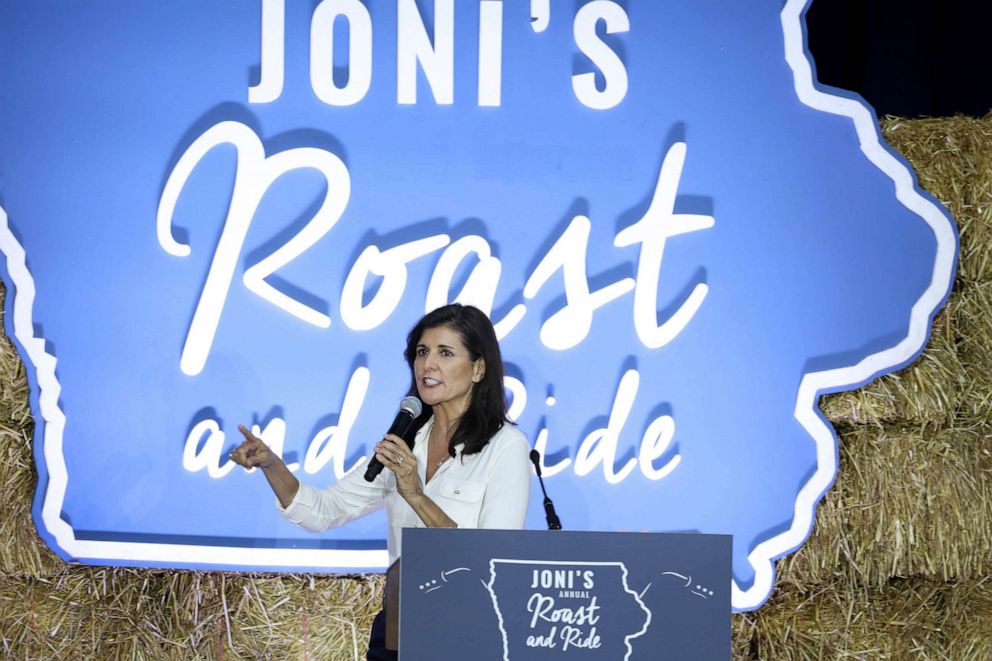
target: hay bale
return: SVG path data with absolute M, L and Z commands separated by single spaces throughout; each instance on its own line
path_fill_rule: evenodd
M 122 580 L 124 572 L 116 570 L 88 571 L 68 567 L 63 573 L 50 578 L 7 578 L 0 589 L 0 621 L 16 626 L 5 626 L 2 645 L 11 658 L 87 658 L 168 656 L 168 645 L 148 617 L 153 610 L 154 581 L 147 578 L 142 581 Z
M 830 588 L 807 592 L 785 589 L 777 590 L 770 603 L 753 615 L 754 629 L 748 656 L 738 658 L 769 659 L 948 659 L 981 661 L 992 657 L 992 616 L 987 607 L 992 594 L 992 585 L 982 581 L 947 583 L 919 578 L 891 580 L 881 587 L 845 590 Z
M 166 659 L 212 658 L 275 659 L 291 658 L 340 659 L 364 658 L 371 619 L 381 603 L 382 579 L 377 576 L 274 576 L 67 566 L 63 572 L 51 578 L 19 578 L 0 581 L 0 622 L 5 623 L 0 638 L 0 654 L 8 658 L 143 658 Z
M 941 607 L 947 609 L 953 618 L 946 659 L 992 659 L 992 584 L 987 577 L 981 581 L 958 584 L 944 593 Z
M 992 281 L 992 113 L 982 118 L 963 117 L 909 120 L 886 116 L 881 122 L 883 135 L 914 167 L 922 187 L 939 200 L 951 213 L 957 222 L 960 234 L 959 278 L 968 283 Z
M 959 408 L 962 414 L 971 417 L 985 417 L 992 406 L 992 282 L 980 282 L 964 287 L 961 292 L 956 294 L 956 306 L 959 330 L 958 349 L 962 364 L 962 381 L 965 385 L 960 396 Z
M 943 430 L 856 428 L 841 434 L 841 460 L 837 482 L 820 507 L 813 535 L 801 550 L 781 563 L 779 582 L 789 583 L 804 591 L 823 585 L 884 587 L 892 576 L 920 576 L 935 580 L 977 580 L 992 573 L 992 453 L 989 442 L 992 426 L 986 420 L 962 420 Z
M 731 658 L 735 660 L 755 659 L 755 652 L 752 648 L 757 630 L 755 613 L 737 613 L 732 616 L 731 625 Z

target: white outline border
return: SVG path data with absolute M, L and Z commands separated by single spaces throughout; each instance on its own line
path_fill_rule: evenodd
M 895 346 L 865 358 L 853 366 L 806 374 L 800 384 L 793 414 L 816 442 L 817 468 L 796 497 L 793 522 L 789 529 L 758 544 L 747 557 L 755 572 L 754 582 L 746 590 L 732 585 L 732 603 L 735 611 L 757 609 L 769 596 L 774 584 L 774 561 L 800 547 L 810 534 L 817 505 L 836 478 L 838 446 L 832 427 L 819 416 L 817 405 L 818 394 L 865 382 L 884 371 L 908 361 L 921 351 L 928 338 L 930 317 L 940 308 L 952 285 L 957 246 L 955 227 L 939 207 L 916 189 L 911 171 L 881 145 L 873 113 L 859 101 L 822 92 L 814 86 L 811 65 L 804 46 L 803 14 L 810 0 L 787 0 L 781 13 L 786 61 L 793 72 L 796 93 L 802 103 L 812 109 L 852 118 L 864 155 L 894 182 L 897 200 L 922 218 L 934 232 L 937 243 L 932 282 L 911 309 L 908 335 Z M 24 249 L 10 230 L 5 210 L 0 206 L 0 249 L 7 257 L 7 271 L 13 284 L 13 334 L 34 366 L 43 431 L 41 437 L 48 482 L 41 513 L 45 528 L 65 554 L 82 559 L 115 558 L 124 562 L 234 566 L 317 568 L 340 570 L 385 567 L 388 559 L 386 550 L 270 549 L 174 544 L 78 540 L 60 514 L 68 479 L 63 452 L 63 435 L 66 419 L 58 404 L 61 388 L 55 373 L 56 359 L 45 350 L 45 339 L 34 337 L 32 317 L 35 285 L 26 264 Z
M 837 473 L 838 444 L 832 427 L 822 418 L 817 405 L 819 395 L 824 392 L 841 390 L 869 380 L 884 371 L 907 362 L 919 353 L 927 343 L 931 315 L 939 309 L 949 293 L 952 284 L 957 250 L 957 238 L 954 224 L 939 207 L 916 189 L 911 171 L 881 144 L 873 112 L 862 102 L 822 92 L 814 86 L 811 64 L 804 45 L 803 13 L 811 0 L 788 0 L 780 14 L 784 35 L 786 60 L 793 72 L 796 94 L 804 105 L 823 112 L 850 117 L 853 121 L 862 153 L 894 182 L 897 200 L 927 223 L 935 235 L 937 246 L 930 284 L 911 309 L 907 336 L 893 347 L 868 356 L 853 366 L 805 374 L 800 383 L 794 411 L 795 417 L 816 442 L 817 469 L 796 495 L 793 521 L 789 529 L 758 544 L 747 557 L 756 573 L 751 588 L 742 589 L 734 582 L 732 588 L 732 604 L 735 611 L 754 610 L 762 605 L 774 587 L 774 561 L 800 547 L 811 533 L 817 504 L 833 483 Z
M 38 390 L 38 404 L 44 429 L 41 436 L 47 479 L 41 514 L 45 529 L 65 555 L 82 560 L 119 560 L 125 562 L 165 565 L 255 566 L 261 569 L 279 567 L 332 569 L 338 571 L 384 567 L 389 563 L 387 550 L 369 550 L 303 549 L 206 546 L 179 544 L 82 540 L 76 538 L 73 530 L 61 517 L 61 509 L 65 496 L 68 478 L 63 449 L 63 435 L 66 419 L 58 403 L 61 387 L 56 375 L 56 358 L 46 351 L 44 338 L 35 338 L 33 330 L 32 308 L 35 297 L 35 284 L 26 264 L 25 251 L 10 229 L 6 212 L 0 205 L 0 249 L 6 256 L 8 273 L 14 287 L 12 319 L 14 334 L 34 368 Z

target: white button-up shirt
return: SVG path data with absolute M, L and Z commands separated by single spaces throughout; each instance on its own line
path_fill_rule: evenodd
M 433 501 L 461 528 L 521 529 L 524 525 L 529 499 L 531 473 L 529 457 L 530 447 L 523 432 L 506 422 L 479 453 L 461 456 L 462 445 L 456 446 L 456 456 L 442 464 L 426 484 L 427 440 L 433 425 L 432 417 L 417 433 L 413 450 L 425 496 Z M 329 487 L 321 489 L 302 483 L 288 508 L 277 507 L 288 520 L 312 532 L 320 532 L 349 522 L 386 506 L 388 522 L 387 541 L 390 565 L 401 555 L 401 530 L 405 527 L 425 527 L 423 522 L 397 491 L 394 473 L 385 468 L 373 482 L 364 481 L 364 466 L 358 466 Z

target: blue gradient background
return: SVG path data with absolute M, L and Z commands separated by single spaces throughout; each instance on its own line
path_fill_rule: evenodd
M 259 77 L 260 3 L 7 2 L 0 5 L 0 199 L 26 251 L 38 293 L 33 315 L 59 364 L 69 482 L 63 514 L 81 537 L 270 546 L 383 548 L 383 515 L 312 536 L 281 520 L 261 476 L 236 471 L 218 480 L 182 469 L 182 448 L 193 422 L 208 413 L 233 433 L 237 423 L 286 419 L 288 459 L 301 461 L 313 433 L 334 421 L 354 365 L 370 367 L 372 383 L 349 447 L 349 467 L 382 433 L 409 381 L 401 352 L 406 331 L 423 312 L 425 291 L 439 252 L 413 262 L 403 302 L 386 323 L 370 332 L 349 332 L 338 311 L 341 288 L 354 259 L 369 242 L 384 248 L 436 233 L 484 235 L 504 265 L 493 316 L 500 318 L 522 299 L 523 283 L 575 213 L 587 214 L 593 222 L 587 264 L 593 289 L 635 274 L 638 248 L 613 248 L 613 237 L 647 210 L 663 156 L 676 139 L 689 145 L 676 211 L 713 214 L 715 227 L 669 240 L 660 278 L 658 310 L 674 310 L 697 281 L 709 284 L 709 296 L 684 332 L 663 349 L 646 350 L 632 328 L 632 293 L 598 309 L 587 340 L 571 351 L 549 352 L 537 340 L 540 324 L 564 304 L 561 278 L 553 277 L 529 306 L 525 319 L 501 344 L 511 372 L 526 384 L 530 400 L 518 424 L 533 442 L 543 422 L 550 430 L 548 463 L 574 456 L 582 437 L 605 423 L 622 372 L 636 366 L 641 387 L 621 440 L 617 465 L 634 456 L 645 427 L 661 413 L 673 415 L 681 465 L 663 481 L 647 481 L 637 469 L 619 485 L 608 485 L 599 470 L 580 478 L 569 469 L 547 481 L 566 529 L 733 533 L 734 577 L 744 587 L 753 579 L 746 555 L 760 541 L 790 525 L 796 493 L 815 467 L 814 442 L 793 417 L 797 387 L 805 371 L 844 367 L 905 337 L 910 308 L 930 282 L 936 242 L 928 226 L 895 201 L 892 182 L 861 155 L 850 119 L 817 112 L 799 103 L 784 56 L 779 3 L 629 1 L 630 33 L 605 38 L 625 62 L 631 86 L 622 104 L 605 112 L 585 108 L 572 93 L 570 75 L 594 69 L 572 41 L 571 22 L 579 3 L 553 3 L 549 30 L 534 34 L 526 2 L 504 2 L 502 106 L 476 106 L 478 4 L 456 2 L 455 103 L 438 107 L 421 75 L 416 106 L 396 105 L 395 3 L 371 1 L 374 70 L 370 92 L 358 105 L 340 109 L 315 98 L 308 81 L 310 3 L 287 3 L 285 90 L 274 104 L 248 105 L 247 90 Z M 187 232 L 191 257 L 170 257 L 156 243 L 155 212 L 164 183 L 181 153 L 209 127 L 227 119 L 250 125 L 272 154 L 293 147 L 316 146 L 337 153 L 351 171 L 352 199 L 337 226 L 272 281 L 329 312 L 333 326 L 321 330 L 290 316 L 240 286 L 240 274 L 301 228 L 324 187 L 315 173 L 292 173 L 271 187 L 253 223 L 204 372 L 191 378 L 178 370 L 182 344 L 227 210 L 235 164 L 233 147 L 214 150 L 195 171 L 181 197 L 173 223 Z M 545 527 L 536 483 L 528 528 Z M 320 485 L 333 479 L 329 471 L 303 478 Z M 44 459 L 37 451 L 42 495 L 46 478 Z

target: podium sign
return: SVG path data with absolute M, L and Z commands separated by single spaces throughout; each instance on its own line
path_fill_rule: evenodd
M 400 599 L 400 650 L 403 661 L 467 658 L 511 661 L 553 659 L 655 660 L 660 659 L 726 659 L 730 657 L 731 575 L 731 539 L 730 535 L 419 529 L 404 530 Z

